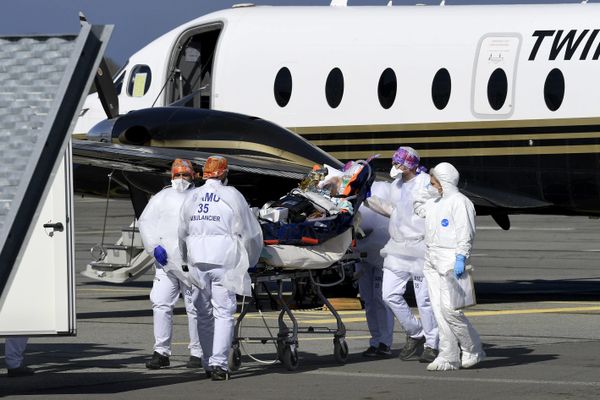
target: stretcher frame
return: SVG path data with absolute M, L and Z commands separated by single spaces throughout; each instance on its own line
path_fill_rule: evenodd
M 242 336 L 241 331 L 242 323 L 250 307 L 244 307 L 235 324 L 233 341 L 229 359 L 229 368 L 234 371 L 239 369 L 242 363 L 241 356 L 241 342 L 266 344 L 270 342 L 274 344 L 277 350 L 277 359 L 290 371 L 296 370 L 299 365 L 298 351 L 299 345 L 299 334 L 329 334 L 333 336 L 333 354 L 336 361 L 341 364 L 345 364 L 349 353 L 348 345 L 346 341 L 346 328 L 341 317 L 335 308 L 323 294 L 321 288 L 327 286 L 333 286 L 345 280 L 346 270 L 354 266 L 361 258 L 354 251 L 349 250 L 342 258 L 327 268 L 316 270 L 291 270 L 280 268 L 275 268 L 261 265 L 255 272 L 250 273 L 253 286 L 252 293 L 253 301 L 258 311 L 262 308 L 255 289 L 261 284 L 272 299 L 272 295 L 266 287 L 266 283 L 277 282 L 277 299 L 281 308 L 278 318 L 278 331 L 277 336 Z M 291 309 L 283 296 L 283 280 L 299 278 L 309 278 L 316 288 L 316 294 L 336 320 L 336 328 L 308 326 L 300 326 Z M 323 273 L 328 275 L 336 273 L 341 277 L 339 281 L 331 284 L 320 284 L 320 278 Z M 292 323 L 289 327 L 284 319 L 286 315 Z

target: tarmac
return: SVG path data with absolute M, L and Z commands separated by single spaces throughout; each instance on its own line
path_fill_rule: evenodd
M 152 353 L 153 338 L 151 305 L 148 297 L 152 281 L 152 270 L 136 281 L 121 285 L 105 284 L 77 275 L 77 337 L 31 338 L 26 353 L 26 363 L 37 371 L 32 377 L 8 378 L 4 370 L 0 374 L 0 395 L 9 398 L 100 398 L 155 399 L 188 397 L 218 399 L 450 399 L 599 399 L 600 392 L 600 221 L 581 217 L 531 216 L 511 216 L 511 231 L 501 231 L 489 216 L 477 217 L 477 235 L 473 257 L 478 305 L 465 312 L 480 334 L 488 357 L 474 369 L 443 372 L 428 372 L 418 360 L 402 361 L 396 357 L 406 337 L 396 323 L 392 359 L 366 359 L 360 354 L 368 345 L 368 331 L 363 311 L 342 311 L 350 353 L 346 365 L 340 365 L 334 360 L 332 335 L 304 335 L 300 336 L 298 369 L 290 373 L 277 361 L 273 344 L 247 344 L 240 369 L 226 382 L 211 382 L 201 370 L 187 370 L 187 321 L 182 301 L 178 305 L 174 319 L 173 352 L 170 368 L 153 371 L 146 369 L 144 364 Z M 101 240 L 105 200 L 78 197 L 75 203 L 76 267 L 80 272 L 91 259 L 89 249 Z M 128 201 L 111 199 L 106 229 L 107 244 L 113 242 L 134 217 Z M 334 327 L 335 323 L 330 314 L 319 309 L 295 311 L 302 325 Z M 244 325 L 244 334 L 269 335 L 259 314 L 250 313 Z M 278 312 L 268 310 L 262 315 L 272 332 L 276 332 Z M 271 363 L 265 364 L 250 360 L 247 351 L 257 358 Z

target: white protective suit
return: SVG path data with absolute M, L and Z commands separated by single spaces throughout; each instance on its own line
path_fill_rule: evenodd
M 429 296 L 427 284 L 423 277 L 424 258 L 426 249 L 424 241 L 425 227 L 424 221 L 414 213 L 413 202 L 417 196 L 429 183 L 430 176 L 423 172 L 406 182 L 401 178 L 396 179 L 391 185 L 390 200 L 388 204 L 377 197 L 375 210 L 379 212 L 391 211 L 389 226 L 390 239 L 381 251 L 384 261 L 383 287 L 382 291 L 384 300 L 405 330 L 408 336 L 415 339 L 425 336 L 425 345 L 436 350 L 438 346 L 438 331 Z M 419 310 L 420 320 L 415 317 L 404 298 L 407 282 L 412 279 L 417 305 Z M 369 199 L 368 203 L 371 207 L 373 202 Z
M 229 348 L 231 346 L 234 324 L 233 316 L 236 310 L 236 294 L 251 296 L 250 278 L 247 271 L 257 263 L 263 246 L 262 231 L 258 222 L 241 193 L 232 187 L 226 186 L 218 179 L 208 179 L 204 185 L 196 189 L 188 196 L 181 209 L 179 233 L 180 245 L 186 256 L 193 282 L 199 286 L 209 299 L 199 311 L 200 339 L 205 357 L 209 357 L 208 364 L 211 368 L 217 366 L 227 370 Z
M 21 367 L 23 362 L 24 354 L 28 341 L 28 337 L 24 336 L 17 336 L 13 337 L 7 337 L 5 341 L 5 362 L 8 369 L 13 369 Z
M 366 252 L 367 256 L 365 260 L 357 265 L 358 280 L 360 296 L 364 303 L 367 323 L 371 335 L 370 346 L 377 348 L 380 343 L 390 347 L 393 340 L 394 316 L 383 300 L 382 295 L 383 268 L 383 258 L 380 254 L 381 249 L 389 239 L 388 227 L 389 223 L 389 218 L 374 212 L 362 204 L 359 210 L 361 215 L 361 228 L 367 236 L 357 242 L 357 250 L 362 253 Z M 371 188 L 371 194 L 389 202 L 390 184 L 386 182 L 374 182 Z
M 197 307 L 201 302 L 199 289 L 191 285 L 182 269 L 183 263 L 178 245 L 178 233 L 179 211 L 182 204 L 190 190 L 179 192 L 171 187 L 166 187 L 150 199 L 138 222 L 142 241 L 147 252 L 152 255 L 156 246 L 161 246 L 167 251 L 167 263 L 164 267 L 155 261 L 156 272 L 150 296 L 153 307 L 153 319 L 155 342 L 153 350 L 165 356 L 171 356 L 171 348 L 173 309 L 181 292 L 183 296 L 188 318 L 188 326 L 190 342 L 188 347 L 192 356 L 202 358 L 202 352 L 198 332 Z
M 450 301 L 450 287 L 446 278 L 447 273 L 452 275 L 457 254 L 463 254 L 468 260 L 475 234 L 475 211 L 472 202 L 458 190 L 459 173 L 451 164 L 441 163 L 432 170 L 432 174 L 440 181 L 444 192 L 441 197 L 430 199 L 423 203 L 424 191 L 415 205 L 415 212 L 425 217 L 426 227 L 425 241 L 427 246 L 424 274 L 429 285 L 432 306 L 438 323 L 440 340 L 438 358 L 428 366 L 428 370 L 448 370 L 471 366 L 485 357 L 479 336 L 462 311 L 452 309 Z

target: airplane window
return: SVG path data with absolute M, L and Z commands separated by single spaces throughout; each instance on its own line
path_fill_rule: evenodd
M 564 96 L 565 86 L 564 77 L 562 73 L 559 69 L 555 68 L 549 72 L 544 85 L 544 96 L 545 102 L 549 110 L 555 111 L 561 106 Z
M 432 99 L 434 104 L 437 109 L 442 110 L 446 107 L 449 101 L 451 92 L 451 78 L 449 73 L 447 69 L 443 68 L 438 70 L 433 79 L 431 91 L 432 95 Z
M 274 93 L 275 99 L 277 103 L 280 107 L 285 107 L 288 103 L 290 99 L 292 91 L 292 79 L 290 71 L 287 67 L 282 67 L 277 74 L 275 79 L 274 86 Z
M 378 86 L 378 93 L 379 101 L 381 105 L 384 109 L 389 109 L 393 104 L 395 100 L 397 89 L 397 83 L 396 76 L 394 72 L 391 68 L 387 68 L 381 75 Z
M 506 74 L 502 68 L 498 68 L 493 71 L 489 79 L 487 89 L 488 100 L 490 105 L 493 109 L 497 111 L 501 109 L 505 102 L 507 96 L 508 88 L 508 80 Z
M 129 80 L 127 88 L 127 94 L 132 97 L 140 97 L 144 96 L 147 92 L 150 86 L 151 82 L 151 72 L 150 68 L 146 65 L 137 65 L 133 67 Z
M 344 80 L 342 72 L 339 68 L 335 68 L 331 70 L 327 78 L 326 83 L 325 92 L 327 101 L 330 107 L 335 108 L 339 105 L 342 99 L 344 90 Z

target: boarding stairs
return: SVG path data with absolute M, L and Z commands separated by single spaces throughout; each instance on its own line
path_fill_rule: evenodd
M 140 234 L 135 221 L 130 226 L 121 230 L 121 236 L 115 244 L 105 244 L 101 243 L 91 248 L 91 252 L 95 261 L 90 262 L 82 273 L 82 275 L 95 280 L 112 283 L 123 283 L 134 280 L 144 273 L 153 266 L 154 258 L 144 250 Z

